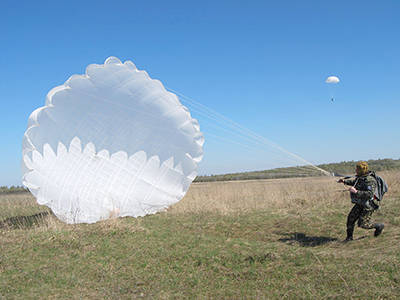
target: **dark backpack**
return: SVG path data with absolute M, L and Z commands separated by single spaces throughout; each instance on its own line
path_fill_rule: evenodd
M 377 183 L 376 189 L 374 193 L 374 197 L 377 201 L 381 201 L 384 195 L 388 190 L 388 186 L 384 179 L 378 175 L 373 171 L 369 174 L 373 177 L 374 177 Z

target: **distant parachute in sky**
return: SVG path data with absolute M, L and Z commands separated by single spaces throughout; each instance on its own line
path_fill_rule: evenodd
M 158 212 L 182 199 L 197 174 L 197 165 L 202 160 L 204 139 L 196 119 L 192 118 L 188 109 L 182 105 L 175 94 L 167 91 L 160 81 L 151 79 L 145 71 L 140 71 L 130 60 L 123 63 L 115 57 L 110 57 L 101 65 L 92 64 L 87 67 L 85 75 L 73 75 L 62 85 L 54 88 L 47 94 L 46 105 L 31 113 L 23 141 L 23 183 L 37 199 L 38 203 L 50 207 L 57 217 L 66 223 L 92 223 L 112 217 L 127 216 L 137 217 Z
M 340 82 L 339 78 L 335 76 L 330 76 L 326 78 L 325 82 L 328 83 L 333 83 L 335 84 Z
M 330 98 L 332 102 L 334 101 L 335 97 L 334 93 L 334 89 L 331 85 L 333 84 L 334 85 L 340 82 L 340 79 L 336 76 L 330 76 L 326 78 L 325 82 L 329 84 L 330 86 Z

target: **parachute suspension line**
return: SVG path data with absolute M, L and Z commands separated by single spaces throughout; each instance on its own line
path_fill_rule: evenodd
M 238 130 L 235 126 L 221 122 L 220 117 L 219 119 L 213 116 L 213 112 L 209 113 L 192 105 L 195 104 L 183 99 L 182 95 L 181 98 L 182 102 L 186 102 L 191 105 L 186 105 L 193 111 L 204 117 L 214 121 L 214 124 L 210 124 L 208 125 L 220 129 L 227 132 L 238 136 L 243 139 L 247 139 L 248 142 L 264 146 L 266 143 L 257 138 L 246 133 L 245 135 L 242 130 Z M 260 147 L 255 148 L 256 145 L 252 146 L 246 145 L 237 141 L 223 137 L 218 136 L 207 131 L 207 135 L 212 137 L 216 139 L 216 140 L 228 142 L 245 147 L 246 148 L 259 151 L 261 150 L 267 152 L 264 147 L 260 148 Z M 315 166 L 307 164 L 309 166 L 297 166 L 295 170 L 310 170 L 310 169 L 315 171 Z M 278 149 L 279 150 L 282 152 L 282 150 Z M 293 173 L 293 171 L 290 172 Z
M 267 145 L 277 149 L 291 157 L 296 159 L 304 163 L 312 168 L 317 170 L 321 172 L 325 175 L 330 176 L 330 173 L 318 167 L 307 161 L 301 157 L 293 153 L 292 153 L 278 145 L 246 128 L 235 122 L 231 120 L 217 112 L 213 111 L 207 107 L 186 96 L 175 91 L 171 90 L 172 91 L 180 96 L 180 97 L 185 99 L 188 103 L 201 106 L 207 111 L 210 111 L 210 115 L 215 115 L 223 119 L 227 122 L 230 127 L 234 129 L 233 133 L 237 133 L 235 132 L 238 131 L 247 138 L 252 138 L 256 141 L 262 145 Z M 220 123 L 221 123 L 220 119 L 210 118 Z M 198 109 L 191 108 L 195 111 Z
M 302 162 L 325 175 L 330 176 L 332 175 L 330 173 L 314 165 L 303 158 L 287 150 L 275 143 L 256 133 L 219 113 L 202 104 L 198 102 L 192 98 L 186 96 L 172 89 L 166 87 L 167 90 L 176 94 L 187 103 L 198 108 L 192 109 L 203 115 L 206 114 L 206 117 L 216 122 L 221 123 L 230 128 L 231 132 L 241 136 L 241 137 L 249 139 L 262 145 L 270 146 L 282 152 L 298 161 Z M 221 122 L 221 118 L 224 122 L 226 123 Z
M 200 115 L 213 121 L 215 123 L 209 123 L 208 125 L 226 132 L 237 136 L 240 138 L 247 140 L 247 142 L 252 143 L 260 144 L 263 145 L 259 141 L 255 140 L 247 135 L 244 134 L 236 130 L 230 126 L 228 126 L 223 122 L 219 119 L 207 113 L 200 109 L 188 105 L 190 108 L 190 110 L 195 112 Z M 213 135 L 208 132 L 207 133 L 209 135 Z
M 241 143 L 237 141 L 216 135 L 211 133 L 207 133 L 207 135 L 215 139 L 215 140 L 230 143 L 236 145 L 238 145 L 246 149 L 249 153 L 253 153 L 255 151 L 262 151 L 269 152 L 264 148 L 258 148 Z M 286 175 L 291 177 L 294 176 L 308 176 L 310 175 L 310 171 L 316 170 L 310 166 L 296 166 L 298 167 L 286 168 L 284 173 L 279 173 L 282 175 Z
M 221 126 L 226 126 L 225 130 L 231 133 L 239 136 L 243 138 L 250 139 L 254 143 L 261 145 L 265 145 L 266 143 L 258 138 L 253 134 L 246 131 L 247 129 L 243 127 L 234 122 L 222 115 L 218 113 L 213 111 L 207 107 L 199 103 L 194 102 L 189 98 L 174 91 L 176 93 L 180 96 L 182 101 L 194 106 L 190 107 L 192 110 L 218 123 L 223 125 Z M 195 106 L 200 106 L 200 109 Z
M 251 153 L 253 151 L 262 151 L 268 153 L 269 153 L 266 149 L 262 147 L 263 148 L 253 146 L 246 144 L 244 144 L 235 140 L 224 137 L 207 132 L 207 135 L 218 141 L 226 142 L 232 144 L 241 146 Z M 308 175 L 311 170 L 316 170 L 310 166 L 296 166 L 291 169 L 287 168 L 285 171 L 285 174 L 290 175 L 298 174 L 299 175 Z M 297 172 L 301 171 L 305 173 L 301 174 Z
M 269 153 L 265 148 L 256 147 L 251 145 L 241 143 L 241 142 L 231 139 L 210 133 L 208 131 L 207 135 L 214 138 L 214 139 L 225 142 L 238 145 L 243 147 L 250 151 L 261 151 Z M 286 170 L 286 172 L 291 173 L 297 172 L 295 171 L 297 170 L 306 171 L 310 170 L 310 166 L 296 166 L 298 167 L 293 167 L 292 171 L 291 169 Z
M 217 140 L 234 144 L 241 146 L 248 149 L 248 150 L 259 151 L 260 149 L 250 145 L 241 143 L 232 139 L 231 139 L 224 137 L 219 136 L 211 133 L 207 132 L 207 135 L 212 137 Z
M 197 102 L 193 100 L 188 97 L 181 94 L 180 93 L 168 88 L 168 90 L 180 96 L 180 100 L 193 111 L 204 117 L 216 122 L 210 126 L 214 126 L 224 131 L 228 132 L 232 134 L 248 140 L 248 142 L 255 143 L 261 145 L 265 145 L 265 143 L 257 138 L 248 134 L 242 129 L 238 128 L 236 124 L 232 124 L 234 122 L 220 114 Z

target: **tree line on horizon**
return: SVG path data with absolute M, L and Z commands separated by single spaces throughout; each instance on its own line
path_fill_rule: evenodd
M 267 170 L 235 173 L 212 175 L 207 175 L 197 176 L 194 182 L 205 182 L 222 181 L 245 180 L 268 179 L 290 178 L 299 177 L 310 177 L 321 176 L 321 172 L 316 169 L 311 169 L 304 173 L 304 166 L 295 166 L 297 167 L 278 168 Z M 354 175 L 354 171 L 357 161 L 342 161 L 344 162 L 335 163 L 321 164 L 316 166 L 331 173 L 346 175 Z M 379 172 L 382 171 L 400 169 L 400 159 L 380 159 L 376 160 L 369 160 L 367 161 L 371 170 Z
M 17 186 L 11 185 L 13 186 L 0 186 L 0 194 L 16 193 L 27 192 L 28 190 L 28 189 L 22 186 Z

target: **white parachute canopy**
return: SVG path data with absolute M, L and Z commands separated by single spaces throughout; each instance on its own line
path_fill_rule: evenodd
M 330 76 L 326 78 L 325 82 L 327 83 L 331 83 L 336 84 L 340 82 L 339 78 L 335 76 Z
M 92 223 L 112 217 L 125 216 L 135 217 L 155 213 L 182 199 L 196 175 L 197 165 L 202 159 L 202 147 L 204 140 L 197 121 L 192 118 L 187 108 L 182 105 L 175 94 L 167 91 L 160 81 L 151 79 L 145 71 L 139 71 L 131 61 L 123 63 L 115 57 L 109 57 L 103 65 L 88 65 L 85 75 L 73 75 L 62 85 L 54 88 L 48 93 L 45 106 L 34 111 L 29 118 L 28 125 L 23 141 L 23 183 L 37 199 L 39 204 L 48 206 L 60 220 L 69 223 Z

